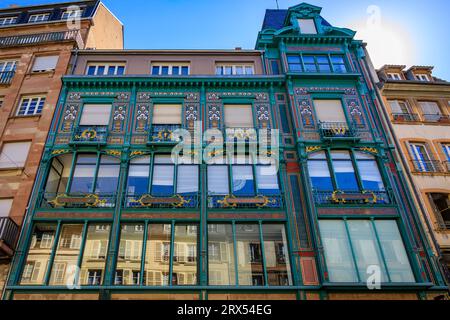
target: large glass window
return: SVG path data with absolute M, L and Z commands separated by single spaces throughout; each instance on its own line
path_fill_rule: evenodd
M 143 243 L 144 225 L 142 224 L 123 224 L 121 227 L 121 234 L 115 277 L 114 285 L 140 285 L 142 252 Z
M 325 73 L 347 73 L 347 68 L 344 56 L 339 54 L 324 55 L 304 54 L 300 55 L 294 54 L 288 54 L 287 57 L 288 67 L 290 72 L 302 72 Z
M 20 282 L 21 285 L 42 285 L 44 284 L 56 234 L 56 224 L 40 223 L 34 226 L 29 247 Z
M 158 286 L 169 285 L 170 260 L 171 254 L 171 245 L 172 224 L 149 224 L 148 229 L 144 270 L 145 272 L 144 281 L 144 285 L 151 286 Z
M 229 285 L 252 286 L 262 286 L 266 284 L 270 286 L 283 286 L 292 285 L 290 265 L 287 241 L 284 226 L 280 224 L 261 224 L 254 223 L 250 224 L 208 224 L 208 265 L 209 285 Z
M 358 184 L 350 154 L 348 151 L 331 151 L 331 157 L 333 162 L 333 166 L 336 179 L 337 187 L 339 190 L 348 191 L 355 191 L 359 190 Z
M 373 273 L 373 270 L 379 270 L 382 282 L 396 282 L 411 283 L 415 281 L 405 248 L 396 221 L 392 220 L 320 220 L 319 224 L 329 278 L 330 282 L 366 282 Z
M 313 154 L 308 157 L 308 170 L 312 185 L 314 190 L 323 191 L 329 191 L 334 189 L 330 172 L 327 159 L 325 152 L 321 151 Z
M 250 158 L 236 157 L 233 163 L 232 168 L 232 178 L 233 194 L 241 196 L 250 196 L 255 194 L 255 188 L 253 170 L 253 165 L 249 162 Z
M 175 224 L 175 229 L 173 249 L 174 251 L 173 258 L 172 285 L 197 285 L 197 241 L 198 233 L 196 225 Z
M 360 152 L 355 152 L 355 156 L 357 163 L 358 169 L 363 187 L 365 190 L 378 191 L 384 191 L 385 189 L 384 185 L 375 157 L 369 154 Z
M 149 185 L 150 167 L 150 156 L 144 156 L 136 158 L 131 159 L 128 172 L 127 193 L 130 195 L 135 195 L 144 194 L 148 192 Z
M 229 192 L 229 184 L 228 165 L 209 165 L 207 169 L 208 171 L 208 193 L 211 195 L 227 195 Z
M 160 196 L 168 195 L 172 195 L 174 192 L 174 178 L 175 166 L 172 162 L 170 155 L 156 155 L 154 159 L 153 173 L 152 186 L 152 194 Z

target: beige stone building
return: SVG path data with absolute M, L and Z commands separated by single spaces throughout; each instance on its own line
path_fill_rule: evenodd
M 28 204 L 47 136 L 61 89 L 61 77 L 71 69 L 71 54 L 73 49 L 97 48 L 102 49 L 123 49 L 123 24 L 99 1 L 76 1 L 45 5 L 22 7 L 15 6 L 8 8 L 0 9 L 0 291 L 7 276 L 9 263 L 14 251 L 18 235 Z
M 413 190 L 417 207 L 422 213 L 422 218 L 430 239 L 435 248 L 436 252 L 441 258 L 441 263 L 448 282 L 450 278 L 449 270 L 450 262 L 450 83 L 434 77 L 432 73 L 433 67 L 419 66 L 414 66 L 406 70 L 406 66 L 387 65 L 378 70 L 381 91 L 386 109 L 386 115 L 390 120 L 398 150 L 402 157 L 403 167 Z

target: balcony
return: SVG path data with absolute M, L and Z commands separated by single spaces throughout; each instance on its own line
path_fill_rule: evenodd
M 199 194 L 188 194 L 184 195 L 178 194 L 171 196 L 155 196 L 148 194 L 130 194 L 126 196 L 124 202 L 124 208 L 131 208 L 135 209 L 144 208 L 166 209 L 183 208 L 197 208 L 199 203 Z
M 314 199 L 316 204 L 323 205 L 339 205 L 343 204 L 356 205 L 391 204 L 391 201 L 390 197 L 387 191 L 322 191 L 315 190 L 313 193 Z
M 0 72 L 0 85 L 10 85 L 15 74 L 15 71 L 2 71 L 4 72 Z
M 71 30 L 67 31 L 56 32 L 46 33 L 30 34 L 14 36 L 0 37 L 0 48 L 32 45 L 45 43 L 67 41 L 76 41 L 79 48 L 83 48 L 84 44 L 80 34 L 78 30 Z
M 443 173 L 446 171 L 444 167 L 440 161 L 436 160 L 412 160 L 413 168 L 413 172 L 418 173 Z
M 148 141 L 148 144 L 177 144 L 180 140 L 176 137 L 173 134 L 174 130 L 181 129 L 181 125 L 177 124 L 163 124 L 161 125 L 152 125 Z
M 420 121 L 418 114 L 412 113 L 391 113 L 393 121 L 402 122 L 413 122 Z
M 8 256 L 9 257 L 13 255 L 16 243 L 17 238 L 19 233 L 19 227 L 13 220 L 8 217 L 0 217 L 0 257 Z
M 343 140 L 354 140 L 358 139 L 357 132 L 354 127 L 349 126 L 346 122 L 319 122 L 320 137 L 324 140 L 332 140 L 336 139 Z
M 114 208 L 115 206 L 116 194 L 89 193 L 43 193 L 42 196 L 41 208 L 51 209 L 52 208 L 71 208 L 75 209 L 88 208 Z
M 284 207 L 284 203 L 282 195 L 278 194 L 279 195 L 261 195 L 245 197 L 244 196 L 224 195 L 212 195 L 208 196 L 208 208 L 225 209 L 229 209 L 227 208 L 236 209 L 280 209 Z
M 81 145 L 105 145 L 107 142 L 108 132 L 108 128 L 105 126 L 78 126 L 73 132 L 71 139 L 70 144 Z
M 450 124 L 450 116 L 441 114 L 424 114 L 422 115 L 425 122 L 436 123 Z

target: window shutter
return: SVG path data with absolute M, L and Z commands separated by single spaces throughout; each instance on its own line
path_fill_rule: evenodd
M 109 124 L 112 105 L 88 104 L 83 106 L 82 116 L 78 125 L 85 126 L 95 125 L 100 126 L 106 126 Z
M 155 261 L 161 261 L 162 251 L 162 243 L 157 242 L 156 244 L 155 242 Z
M 224 105 L 225 115 L 225 126 L 228 128 L 253 128 L 254 126 L 253 122 L 252 105 Z
M 403 113 L 403 112 L 400 106 L 399 101 L 395 100 L 390 100 L 389 102 L 391 109 L 392 113 L 397 113 L 399 114 Z
M 39 277 L 40 271 L 41 262 L 35 262 L 35 264 L 33 270 L 31 279 L 33 283 L 37 282 Z
M 152 124 L 181 124 L 181 116 L 182 110 L 181 105 L 155 104 L 153 108 L 153 117 Z
M 314 105 L 319 121 L 324 122 L 347 122 L 342 105 L 341 100 L 314 100 Z
M 28 156 L 29 150 L 32 142 L 15 142 L 13 143 L 4 143 L 0 156 L 0 168 L 24 168 L 26 160 Z
M 53 70 L 55 69 L 58 61 L 59 56 L 43 56 L 41 57 L 36 57 L 32 68 L 32 72 L 43 72 Z
M 14 199 L 0 199 L 0 217 L 8 217 L 10 212 L 13 200 Z
M 435 102 L 419 102 L 420 105 L 422 110 L 423 114 L 428 115 L 440 115 L 441 113 L 440 109 L 437 103 Z

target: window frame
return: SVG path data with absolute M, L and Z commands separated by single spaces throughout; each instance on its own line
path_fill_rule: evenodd
M 157 76 L 187 76 L 191 75 L 191 69 L 190 62 L 155 62 L 150 64 L 150 75 Z M 173 74 L 174 67 L 175 68 L 179 68 L 178 70 L 178 74 Z M 167 74 L 163 74 L 163 68 L 168 68 L 167 70 Z M 183 74 L 183 68 L 187 68 L 187 74 Z M 158 73 L 156 74 L 152 71 L 156 68 L 158 68 Z
M 341 52 L 333 53 L 304 52 L 287 52 L 286 55 L 287 70 L 291 73 L 301 73 L 312 74 L 316 73 L 321 74 L 346 74 L 350 73 L 349 63 L 346 58 L 345 53 Z M 289 57 L 300 57 L 300 66 L 301 71 L 292 71 L 290 65 L 289 61 Z M 329 71 L 324 72 L 320 70 L 320 65 L 326 65 L 323 63 L 319 63 L 318 60 L 319 57 L 326 57 L 328 62 Z M 337 57 L 342 58 L 343 64 L 340 63 L 338 64 L 333 63 L 332 57 Z M 305 57 L 313 57 L 314 63 L 305 63 Z M 305 66 L 309 66 L 315 65 L 315 71 L 309 71 Z M 337 68 L 334 66 L 344 66 L 345 71 L 336 71 Z M 298 63 L 295 64 L 298 65 Z
M 5 26 L 7 26 L 17 24 L 18 18 L 18 16 L 10 16 L 6 17 L 0 17 L 0 27 Z
M 125 75 L 126 73 L 126 62 L 121 62 L 111 61 L 105 62 L 95 61 L 91 61 L 86 64 L 85 75 L 88 76 L 118 76 Z M 104 67 L 103 74 L 99 74 L 97 70 L 101 67 Z M 94 72 L 93 74 L 89 74 L 89 70 L 90 68 L 94 68 Z M 114 67 L 114 73 L 110 75 L 109 70 Z M 120 68 L 123 68 L 122 74 L 118 72 Z
M 251 76 L 255 75 L 255 66 L 253 62 L 251 63 L 235 63 L 219 62 L 215 64 L 215 75 L 218 76 Z M 237 70 L 238 66 L 242 68 L 243 72 L 242 74 L 238 74 L 236 70 Z M 229 74 L 225 74 L 225 69 L 227 68 L 231 68 L 231 73 Z M 248 69 L 252 70 L 249 74 L 248 71 L 247 73 Z M 220 72 L 217 71 L 220 69 Z
M 45 107 L 46 99 L 46 95 L 25 95 L 27 96 L 22 96 L 16 110 L 15 115 L 17 117 L 22 117 L 41 116 L 42 112 Z M 38 99 L 35 107 L 32 114 L 28 114 L 30 107 L 31 103 L 34 99 Z M 20 114 L 24 101 L 25 100 L 29 100 L 25 108 L 24 113 L 25 114 Z M 41 108 L 39 107 L 42 102 L 42 106 Z
M 38 13 L 30 15 L 27 22 L 30 23 L 37 23 L 49 21 L 51 14 L 51 13 L 46 12 L 48 13 Z M 35 21 L 32 21 L 33 20 Z

